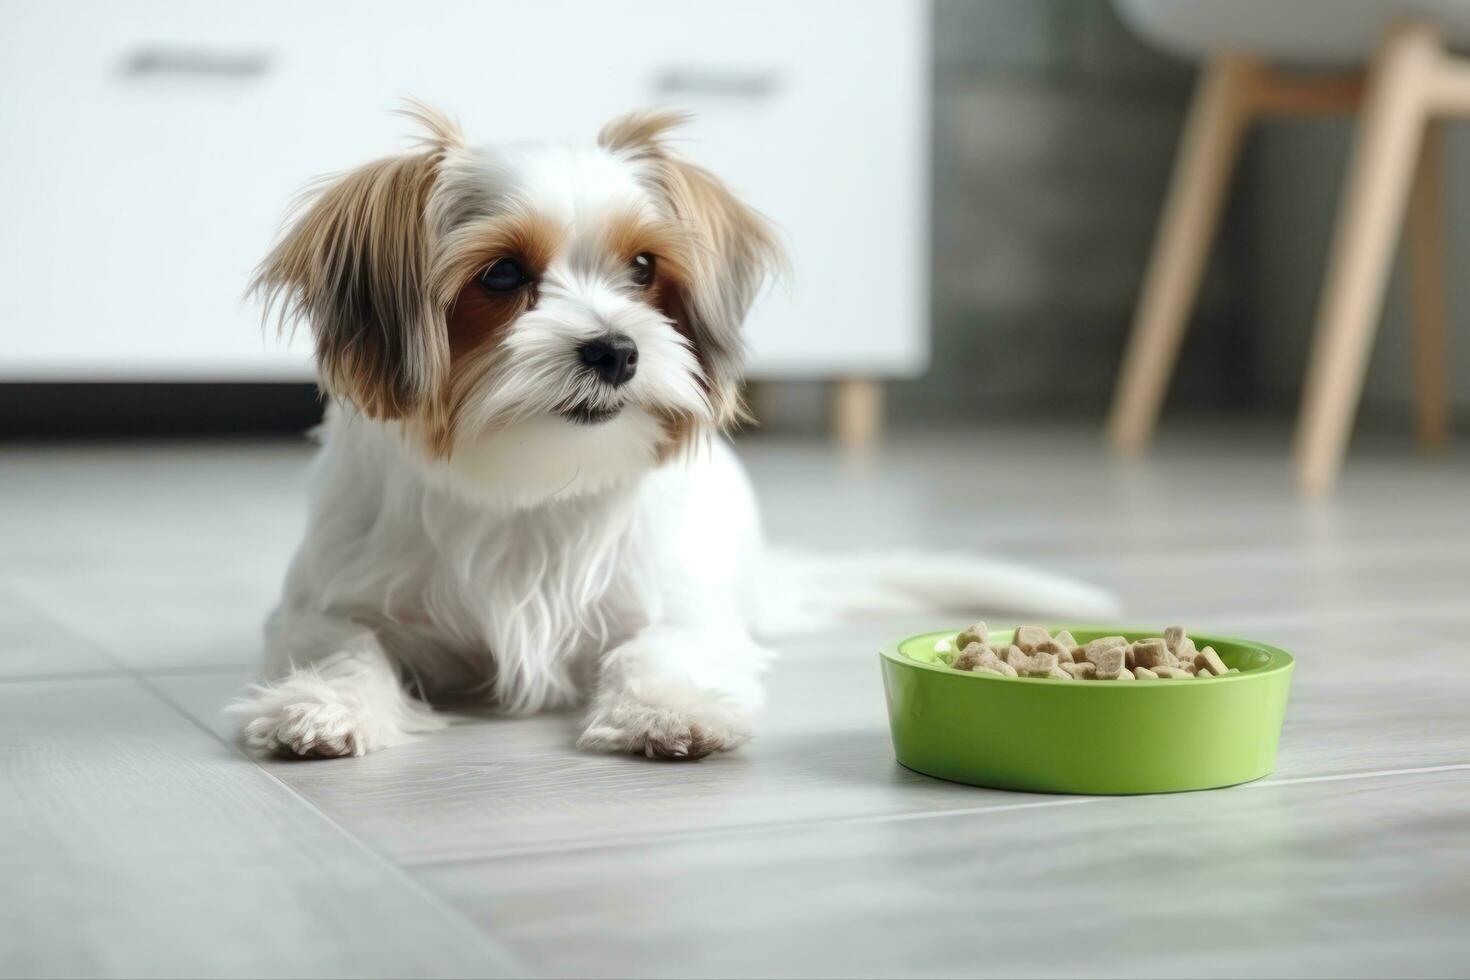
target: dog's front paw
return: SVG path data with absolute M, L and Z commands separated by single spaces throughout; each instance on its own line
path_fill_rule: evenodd
M 715 752 L 732 750 L 750 739 L 749 720 L 743 712 L 718 695 L 693 689 L 664 691 L 655 697 L 624 692 L 617 695 L 605 694 L 599 698 L 577 743 L 579 748 L 607 752 L 629 752 L 655 759 L 686 761 L 698 759 Z
M 360 756 L 377 747 L 365 734 L 350 709 L 341 703 L 319 700 L 308 700 L 260 706 L 261 710 L 242 725 L 241 736 L 247 747 L 262 753 L 310 758 L 328 758 Z

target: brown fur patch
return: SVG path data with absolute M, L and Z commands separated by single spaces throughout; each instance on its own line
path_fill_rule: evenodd
M 460 422 L 477 385 L 499 358 L 498 341 L 517 318 L 535 306 L 536 282 L 510 293 L 493 293 L 483 288 L 477 279 L 484 269 L 502 257 L 512 257 L 520 261 L 528 274 L 537 277 L 551 262 L 565 242 L 566 230 L 550 218 L 529 212 L 484 219 L 459 228 L 442 244 L 432 287 L 437 300 L 447 305 L 446 322 L 450 364 L 447 382 L 432 410 L 422 421 L 422 429 L 432 452 L 446 457 L 451 451 Z
M 446 317 L 451 368 L 473 351 L 485 345 L 494 343 L 515 320 L 534 305 L 534 285 L 509 293 L 493 293 L 485 289 L 476 278 L 464 283 Z
M 434 409 L 420 418 L 420 430 L 425 444 L 433 455 L 449 458 L 470 402 L 483 380 L 498 364 L 504 356 L 502 349 L 494 344 L 482 344 L 472 348 L 456 361 L 443 392 Z
M 400 417 L 436 388 L 443 366 L 443 352 L 421 284 L 429 261 L 421 211 L 433 184 L 433 161 L 421 156 L 382 159 L 356 170 L 327 187 L 261 266 L 252 288 L 266 294 L 268 312 L 279 302 L 282 324 L 301 317 L 311 321 L 319 371 L 325 390 L 351 399 L 365 414 L 375 418 Z
M 535 305 L 536 282 L 512 292 L 494 293 L 482 287 L 478 280 L 481 273 L 500 258 L 516 258 L 533 280 L 550 264 L 566 235 L 551 219 L 529 214 L 486 219 L 459 230 L 441 252 L 441 263 L 435 278 L 435 296 L 443 303 L 447 289 L 455 288 L 446 316 L 451 367 L 477 348 L 495 341 L 515 319 Z
M 687 231 L 674 222 L 649 218 L 630 212 L 609 219 L 603 230 L 602 245 L 616 262 L 626 266 L 638 255 L 647 253 L 656 257 L 656 274 L 682 281 L 689 275 L 688 252 L 697 246 L 691 239 Z
M 690 239 L 693 246 L 685 251 L 686 268 L 677 281 L 679 316 L 674 317 L 696 344 L 709 384 L 709 397 L 721 424 L 731 424 L 744 416 L 739 393 L 744 359 L 740 328 L 751 303 L 770 272 L 784 267 L 784 258 L 774 231 L 764 217 L 738 200 L 713 174 L 676 156 L 667 146 L 664 134 L 687 119 L 684 114 L 667 110 L 631 114 L 608 123 L 599 135 L 599 146 L 646 167 L 645 181 L 662 200 L 671 218 Z M 665 286 L 660 299 L 672 310 L 676 300 Z
M 655 277 L 649 288 L 649 302 L 669 319 L 678 333 L 688 342 L 701 368 L 699 383 L 707 397 L 715 397 L 715 368 L 700 341 L 700 333 L 691 317 L 685 298 L 691 288 L 694 264 L 690 256 L 702 246 L 688 227 L 669 220 L 653 219 L 632 212 L 611 218 L 603 231 L 603 246 L 616 262 L 627 265 L 637 255 L 647 253 L 655 257 Z M 671 417 L 663 424 L 676 448 L 693 441 L 695 424 L 692 419 Z M 715 406 L 723 424 L 746 420 L 743 404 L 736 393 L 733 403 Z M 730 403 L 729 395 L 722 399 Z
M 491 293 L 477 281 L 482 271 L 502 257 L 515 257 L 532 277 L 538 276 L 554 258 L 565 237 L 564 229 L 546 217 L 533 214 L 519 214 L 487 219 L 460 228 L 442 245 L 433 287 L 437 300 L 447 302 L 446 325 L 450 359 L 449 378 L 431 416 L 424 421 L 431 450 L 447 457 L 474 381 L 480 379 L 493 361 L 494 346 L 513 322 L 536 304 L 535 281 L 511 293 Z
M 676 458 L 691 450 L 700 442 L 701 438 L 709 436 L 708 430 L 693 416 L 666 414 L 660 417 L 660 423 L 664 433 L 665 440 L 658 450 L 657 461 L 663 463 Z
M 597 140 L 599 146 L 613 152 L 640 155 L 661 147 L 661 139 L 668 131 L 688 122 L 691 118 L 688 113 L 671 109 L 632 112 L 610 121 L 600 130 Z
M 456 229 L 440 245 L 431 287 L 437 302 L 447 309 L 460 297 L 463 287 L 499 258 L 514 257 L 521 261 L 532 276 L 539 275 L 551 262 L 563 245 L 566 237 L 566 229 L 548 217 L 533 213 L 514 213 L 473 222 Z
M 689 344 L 701 367 L 698 382 L 708 397 L 711 389 L 709 377 L 710 366 L 706 362 L 683 301 L 683 292 L 691 274 L 690 252 L 700 247 L 683 225 L 665 219 L 653 219 L 631 212 L 611 219 L 603 231 L 603 247 L 619 264 L 628 265 L 638 254 L 649 254 L 655 257 L 655 277 L 649 287 L 647 301 L 667 317 L 674 328 Z M 689 415 L 668 413 L 659 417 L 666 441 L 659 451 L 659 462 L 673 458 L 692 448 L 699 440 L 701 429 L 698 419 Z
M 304 211 L 260 265 L 250 291 L 264 296 L 266 318 L 277 310 L 282 330 L 300 320 L 309 321 L 315 341 L 318 371 L 325 391 L 349 399 L 371 418 L 397 418 L 411 413 L 437 390 L 447 367 L 447 345 L 438 321 L 443 307 L 435 308 L 426 287 L 431 257 L 424 211 L 445 152 L 461 140 L 455 124 L 422 104 L 412 103 L 405 111 L 428 129 L 423 152 L 380 159 L 330 181 L 311 198 Z
M 654 282 L 652 302 L 671 322 L 682 337 L 689 343 L 701 368 L 698 382 L 715 409 L 717 423 L 725 428 L 738 427 L 753 421 L 745 403 L 743 385 L 738 383 L 724 388 L 719 387 L 719 375 L 700 341 L 700 334 L 690 314 L 686 300 L 689 288 L 685 280 L 679 278 L 680 269 L 666 270 L 661 266 Z M 676 441 L 682 444 L 690 442 L 692 434 L 681 430 L 693 425 L 692 419 L 678 422 L 680 433 Z
M 440 156 L 449 149 L 462 147 L 466 144 L 462 131 L 457 121 L 445 113 L 415 98 L 407 98 L 396 112 L 421 126 L 424 132 L 419 141 L 422 146 Z

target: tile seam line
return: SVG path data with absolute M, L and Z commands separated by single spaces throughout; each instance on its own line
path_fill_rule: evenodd
M 53 683 L 73 681 L 91 681 L 113 679 L 131 678 L 133 675 L 124 669 L 118 669 L 46 673 L 37 673 L 0 676 L 0 685 L 23 683 Z
M 0 684 L 33 682 L 46 683 L 111 679 L 136 676 L 159 677 L 191 677 L 214 676 L 251 671 L 251 664 L 230 664 L 228 665 L 189 667 L 132 668 L 121 666 L 112 669 L 32 673 L 0 676 Z
M 754 835 L 766 832 L 797 830 L 816 826 L 841 827 L 911 822 L 950 817 L 986 815 L 1007 812 L 1102 803 L 1145 796 L 1173 796 L 1182 794 L 1141 794 L 1135 795 L 1081 796 L 988 806 L 892 814 L 872 814 L 838 819 L 820 818 L 747 825 L 705 831 L 624 837 L 602 840 L 587 840 L 494 851 L 468 857 L 402 861 L 403 868 L 430 871 L 453 866 L 465 866 L 517 858 L 644 846 L 681 841 L 716 840 Z M 1470 770 L 1470 762 L 1302 777 L 1272 781 L 1260 780 L 1228 788 L 1243 792 L 1288 786 Z
M 168 707 L 225 749 L 236 759 L 247 763 L 307 808 L 334 831 L 405 887 L 428 903 L 430 907 L 444 916 L 478 944 L 500 957 L 502 963 L 513 968 L 516 976 L 535 976 L 521 959 L 477 925 L 445 898 L 432 890 L 407 868 L 370 845 L 314 803 L 311 799 L 259 762 L 232 740 L 226 739 L 197 719 L 154 683 L 152 677 L 134 672 L 133 678 Z
M 92 635 L 72 630 L 78 636 L 97 647 L 102 654 L 119 667 L 120 672 L 93 679 L 131 679 L 191 726 L 203 732 L 210 741 L 221 745 L 235 758 L 248 764 L 304 806 L 361 853 L 365 855 L 413 894 L 417 895 L 479 945 L 498 956 L 520 976 L 534 976 L 523 961 L 489 933 L 479 927 L 445 898 L 429 889 L 421 879 L 350 831 L 303 794 L 243 750 L 238 744 L 224 738 L 197 719 L 154 683 L 151 676 L 125 662 Z M 16 591 L 24 600 L 63 626 L 67 621 L 57 617 L 53 606 L 30 591 Z

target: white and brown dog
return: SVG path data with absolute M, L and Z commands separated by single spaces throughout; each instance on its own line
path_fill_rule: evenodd
M 444 725 L 426 702 L 440 695 L 480 696 L 514 713 L 590 702 L 579 746 L 686 760 L 735 747 L 747 738 L 769 654 L 751 635 L 759 608 L 773 590 L 749 483 L 718 431 L 738 417 L 742 319 L 781 255 L 770 225 L 709 173 L 673 154 L 663 138 L 678 114 L 636 113 L 605 126 L 595 147 L 470 146 L 447 119 L 419 106 L 411 112 L 429 131 L 418 151 L 372 162 L 324 187 L 263 263 L 255 287 L 286 321 L 310 323 L 322 387 L 332 397 L 312 478 L 308 529 L 267 627 L 262 681 L 237 708 L 249 746 L 301 756 L 358 756 Z M 1112 605 L 1107 596 L 1085 586 L 992 563 L 893 559 L 854 564 L 872 593 L 1095 614 Z M 838 584 L 843 599 L 861 604 L 861 593 Z

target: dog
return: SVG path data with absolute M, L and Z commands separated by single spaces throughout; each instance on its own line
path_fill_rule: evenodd
M 285 329 L 304 321 L 311 329 L 320 385 L 329 402 L 310 479 L 308 527 L 268 622 L 260 683 L 237 705 L 243 742 L 257 751 L 304 757 L 361 756 L 444 726 L 431 704 L 447 697 L 482 699 L 513 715 L 575 704 L 588 708 L 575 744 L 584 749 L 685 761 L 732 749 L 748 740 L 771 654 L 752 633 L 776 591 L 789 598 L 763 545 L 751 486 L 721 432 L 741 420 L 742 322 L 756 295 L 785 262 L 774 226 L 709 172 L 674 152 L 668 135 L 684 118 L 670 111 L 637 112 L 610 122 L 589 147 L 470 145 L 448 117 L 416 103 L 406 110 L 426 132 L 413 151 L 371 162 L 328 183 L 307 201 L 258 270 L 252 289 Z M 1096 611 L 1112 607 L 1106 593 L 1012 567 L 890 558 L 852 565 L 861 580 L 826 586 L 843 601 L 953 599 Z

